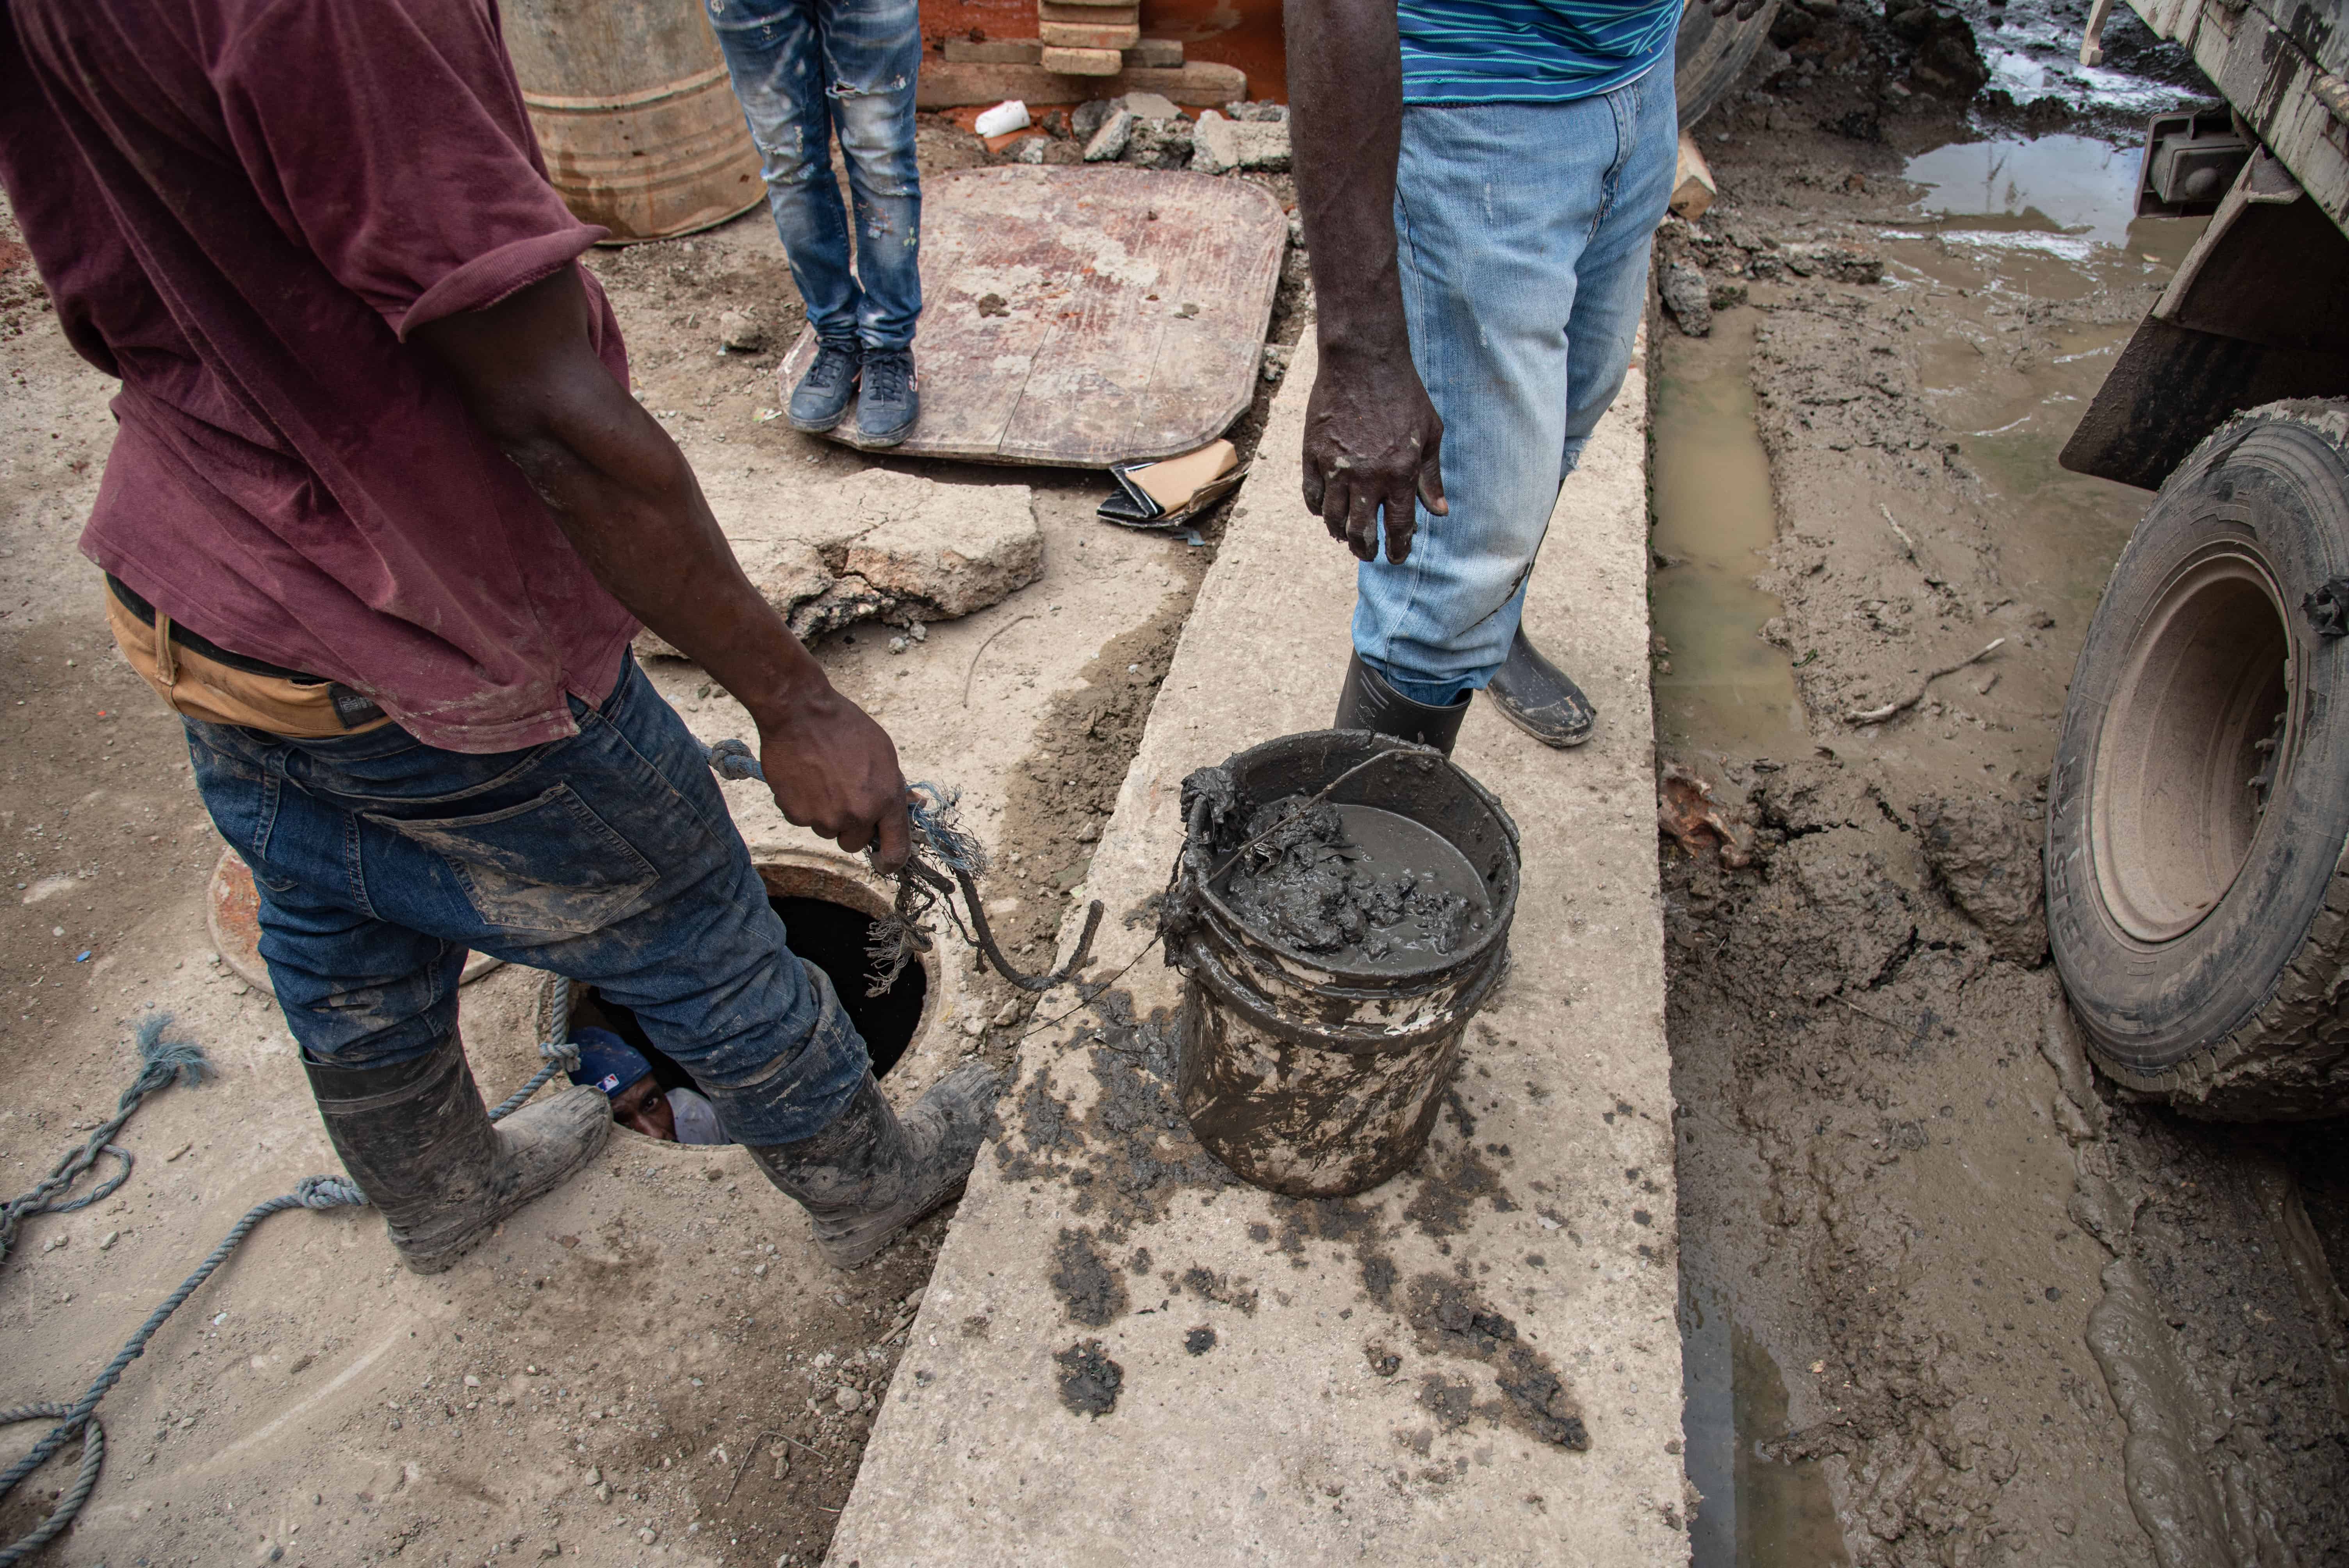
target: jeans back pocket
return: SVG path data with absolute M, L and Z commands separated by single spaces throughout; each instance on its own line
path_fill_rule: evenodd
M 658 880 L 658 870 L 606 823 L 566 784 L 559 784 L 523 804 L 471 817 L 406 819 L 368 812 L 364 817 L 439 854 L 451 868 L 478 915 L 488 924 L 518 932 L 586 935 L 628 914 Z

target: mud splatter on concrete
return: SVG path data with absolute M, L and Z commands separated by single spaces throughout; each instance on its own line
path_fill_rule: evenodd
M 1182 1286 L 1202 1298 L 1232 1307 L 1247 1315 L 1254 1315 L 1258 1303 L 1258 1292 L 1247 1280 L 1216 1273 L 1203 1266 L 1195 1265 L 1183 1273 L 1180 1282 Z
M 1090 1338 L 1056 1354 L 1053 1360 L 1061 1369 L 1058 1381 L 1060 1401 L 1071 1412 L 1096 1418 L 1113 1412 L 1123 1388 L 1123 1367 L 1104 1353 L 1101 1340 Z
M 1187 1354 L 1195 1357 L 1203 1356 L 1214 1348 L 1217 1342 L 1216 1331 L 1210 1326 L 1201 1325 L 1189 1329 L 1185 1336 L 1185 1348 Z
M 1129 1302 L 1123 1277 L 1102 1259 L 1090 1229 L 1061 1229 L 1054 1254 L 1055 1267 L 1050 1277 L 1053 1289 L 1060 1295 L 1071 1320 L 1085 1326 L 1102 1327 L 1128 1311 Z
M 1470 1408 L 1546 1442 L 1580 1452 L 1591 1442 L 1580 1406 L 1548 1357 L 1521 1338 L 1514 1321 L 1490 1305 L 1465 1282 L 1430 1272 L 1412 1281 L 1406 1315 L 1423 1352 L 1481 1361 L 1492 1368 L 1502 1399 L 1475 1406 L 1464 1405 L 1452 1382 L 1432 1373 L 1424 1379 L 1421 1402 L 1450 1428 L 1464 1423 Z

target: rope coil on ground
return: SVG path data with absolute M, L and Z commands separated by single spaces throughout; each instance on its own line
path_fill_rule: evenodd
M 88 1499 L 102 1470 L 106 1439 L 95 1408 L 167 1321 L 268 1215 L 294 1208 L 318 1210 L 368 1204 L 365 1193 L 345 1176 L 316 1174 L 304 1178 L 292 1191 L 271 1198 L 249 1209 L 201 1264 L 156 1307 L 72 1405 L 40 1400 L 0 1408 L 0 1427 L 48 1418 L 57 1422 L 32 1449 L 0 1474 L 0 1501 L 78 1435 L 84 1451 L 75 1480 L 47 1516 L 29 1533 L 0 1548 L 0 1568 L 22 1563 L 67 1528 Z M 171 1016 L 158 1013 L 142 1021 L 138 1033 L 142 1071 L 119 1100 L 117 1115 L 93 1131 L 85 1145 L 70 1152 L 30 1191 L 8 1202 L 0 1222 L 0 1263 L 26 1218 L 81 1209 L 114 1191 L 130 1173 L 133 1157 L 109 1142 L 149 1094 L 172 1082 L 199 1083 L 212 1072 L 201 1047 L 191 1041 L 163 1039 Z M 569 987 L 560 976 L 553 976 L 546 1016 L 553 1038 L 539 1047 L 545 1064 L 523 1088 L 487 1113 L 495 1121 L 519 1109 L 540 1088 L 577 1061 L 577 1048 L 569 1043 Z M 121 1161 L 121 1170 L 80 1198 L 61 1202 L 59 1196 L 105 1152 Z

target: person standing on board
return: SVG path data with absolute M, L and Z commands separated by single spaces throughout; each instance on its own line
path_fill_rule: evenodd
M 917 0 L 706 0 L 709 15 L 762 164 L 771 213 L 818 344 L 815 357 L 789 398 L 788 418 L 808 434 L 832 431 L 855 408 L 854 438 L 864 447 L 889 447 L 901 443 L 918 419 L 917 383 L 911 349 L 922 302 L 918 259 L 921 201 L 915 139 L 916 81 L 922 50 Z M 835 133 L 846 163 L 855 244 L 831 161 Z
M 1520 624 L 1526 583 L 1563 484 L 1622 383 L 1647 297 L 1651 237 L 1666 212 L 1678 144 L 1672 50 L 1682 0 L 1285 0 L 1295 175 L 1317 296 L 1319 364 L 1304 435 L 1304 500 L 1361 561 L 1350 665 L 1336 722 L 1452 748 L 1474 691 L 1485 688 L 1510 722 L 1553 748 L 1587 741 L 1597 716 L 1582 691 L 1528 641 Z M 1754 15 L 1762 0 L 1715 0 L 1714 14 Z

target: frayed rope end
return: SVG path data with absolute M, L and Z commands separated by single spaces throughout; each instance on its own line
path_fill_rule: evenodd
M 135 1037 L 141 1059 L 152 1067 L 167 1068 L 181 1084 L 192 1087 L 217 1074 L 201 1045 L 183 1036 L 166 1038 L 164 1033 L 175 1025 L 174 1014 L 157 1012 L 149 1014 L 140 1021 Z

